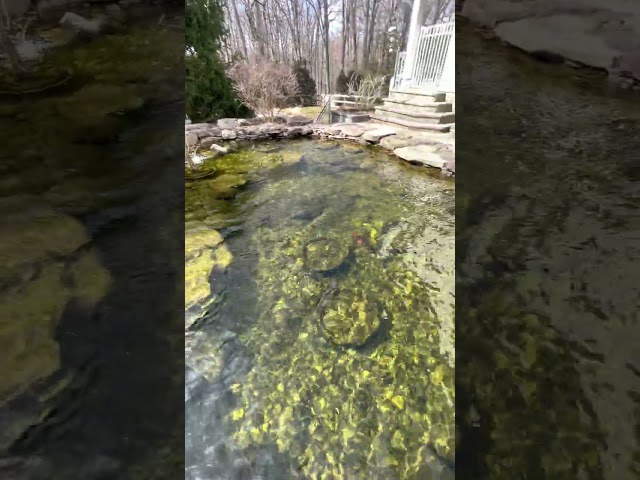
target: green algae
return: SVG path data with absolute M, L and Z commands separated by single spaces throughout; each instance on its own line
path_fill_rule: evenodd
M 81 224 L 76 220 L 43 207 L 17 217 L 18 209 L 11 212 L 15 217 L 7 215 L 0 228 L 2 248 L 2 268 L 0 272 L 0 283 L 7 286 L 1 293 L 0 306 L 0 348 L 3 365 L 7 365 L 7 374 L 2 376 L 0 384 L 0 400 L 16 395 L 33 384 L 57 371 L 60 366 L 59 347 L 55 337 L 57 325 L 68 302 L 73 299 L 81 300 L 86 306 L 94 306 L 106 293 L 110 285 L 110 277 L 93 250 L 83 251 L 89 239 Z
M 337 238 L 324 238 L 316 238 L 307 243 L 304 249 L 305 261 L 305 265 L 310 269 L 315 271 L 324 272 L 338 268 L 345 260 L 349 252 L 349 244 L 344 238 L 341 242 Z
M 445 274 L 452 275 L 453 261 L 438 274 L 426 275 L 430 259 L 423 261 L 421 271 L 409 267 L 406 257 L 390 251 L 406 250 L 413 240 L 410 229 L 403 229 L 404 235 L 393 235 L 399 219 L 412 219 L 418 232 L 447 214 L 442 212 L 445 184 L 413 169 L 406 169 L 392 158 L 368 151 L 375 159 L 371 172 L 359 169 L 362 157 L 332 146 L 330 150 L 319 149 L 316 142 L 288 142 L 276 152 L 242 151 L 204 163 L 213 176 L 242 175 L 248 182 L 222 205 L 208 189 L 209 179 L 187 183 L 187 217 L 201 216 L 212 229 L 242 224 L 242 244 L 257 261 L 251 277 L 256 285 L 255 318 L 238 339 L 253 359 L 249 373 L 231 386 L 238 402 L 228 415 L 235 443 L 250 459 L 257 448 L 272 446 L 290 459 L 292 468 L 308 478 L 418 479 L 427 471 L 441 471 L 447 462 L 453 463 L 454 427 L 454 396 L 452 360 L 440 350 L 441 319 L 436 312 L 452 316 L 452 311 L 434 308 L 431 298 L 453 294 L 452 285 L 439 283 Z M 222 367 L 219 343 L 204 330 L 187 355 L 187 363 L 201 370 L 208 380 L 216 377 Z M 432 229 L 434 235 L 453 235 L 453 231 Z M 407 251 L 414 260 L 425 253 Z M 235 240 L 231 237 L 226 243 L 233 252 Z M 429 204 L 420 200 L 430 191 Z M 239 260 L 233 255 L 230 268 Z M 277 159 L 295 158 L 291 163 Z M 228 216 L 221 219 L 224 208 Z
M 232 261 L 233 255 L 223 243 L 223 238 L 217 230 L 197 230 L 189 231 L 185 238 L 185 307 L 189 308 L 210 296 L 211 292 L 209 281 L 209 275 L 215 268 L 226 269 Z

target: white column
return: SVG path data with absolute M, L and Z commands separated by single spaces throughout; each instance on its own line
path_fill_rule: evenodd
M 443 72 L 439 84 L 439 90 L 450 93 L 455 92 L 455 30 L 451 36 L 451 37 L 446 56 Z
M 409 33 L 403 74 L 403 78 L 407 80 L 413 78 L 413 71 L 418 45 L 418 40 L 422 25 L 422 21 L 427 3 L 425 0 L 414 0 L 411 17 Z

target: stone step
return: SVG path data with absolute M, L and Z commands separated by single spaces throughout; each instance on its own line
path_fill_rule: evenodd
M 415 99 L 402 101 L 400 100 L 385 99 L 384 106 L 401 110 L 412 110 L 418 112 L 436 112 L 440 113 L 445 112 L 453 112 L 453 105 L 448 102 L 434 102 L 428 101 L 426 102 L 420 99 Z
M 451 124 L 443 124 L 420 122 L 410 121 L 386 116 L 386 115 L 375 114 L 370 117 L 380 123 L 395 125 L 399 125 L 411 129 L 429 131 L 441 132 L 445 133 L 450 131 Z
M 375 109 L 376 114 L 407 121 L 416 122 L 440 124 L 449 124 L 455 122 L 455 113 L 449 112 L 421 112 L 413 110 L 406 110 L 388 107 L 386 106 L 382 106 Z
M 401 91 L 397 91 L 391 90 L 389 93 L 389 99 L 394 100 L 406 101 L 419 100 L 422 102 L 446 102 L 446 93 L 442 92 L 426 93 L 418 91 L 414 92 L 405 90 Z

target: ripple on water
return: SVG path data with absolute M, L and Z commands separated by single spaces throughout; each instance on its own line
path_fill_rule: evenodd
M 458 198 L 457 283 L 468 294 L 457 299 L 456 314 L 458 321 L 457 390 L 461 411 L 476 411 L 484 428 L 464 430 L 460 448 L 466 448 L 465 435 L 472 440 L 463 454 L 470 465 L 459 465 L 467 474 L 473 460 L 491 472 L 491 479 L 512 479 L 527 471 L 531 478 L 615 479 L 637 477 L 640 452 L 638 441 L 640 379 L 637 375 L 640 339 L 637 328 L 640 270 L 629 267 L 638 254 L 639 204 L 633 174 L 628 175 L 628 159 L 638 155 L 636 140 L 612 118 L 628 118 L 626 125 L 638 124 L 637 100 L 614 99 L 582 83 L 566 70 L 545 66 L 494 43 L 480 40 L 474 34 L 461 28 L 458 42 L 470 53 L 457 65 L 464 95 L 473 95 L 474 103 L 464 105 L 464 119 L 457 128 L 465 140 L 457 152 L 468 173 L 456 178 L 466 196 Z

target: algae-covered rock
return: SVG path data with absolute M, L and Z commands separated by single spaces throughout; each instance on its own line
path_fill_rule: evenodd
M 308 243 L 305 248 L 305 264 L 309 269 L 320 272 L 326 272 L 337 268 L 345 261 L 349 253 L 349 244 L 346 242 L 341 242 L 335 239 L 327 238 L 318 238 Z
M 187 309 L 204 300 L 211 295 L 210 276 L 214 268 L 226 269 L 232 261 L 233 256 L 223 241 L 222 235 L 217 230 L 205 230 L 193 233 L 188 232 L 185 238 L 185 305 Z
M 59 368 L 59 348 L 55 338 L 55 329 L 71 293 L 62 284 L 63 265 L 55 264 L 43 270 L 35 280 L 4 292 L 0 299 L 0 362 L 4 367 L 4 372 L 0 381 L 0 399 L 18 393 L 38 380 L 50 375 Z
M 0 379 L 0 402 L 8 396 L 13 396 L 38 381 L 54 373 L 59 367 L 59 350 L 55 335 L 57 325 L 69 300 L 76 299 L 89 306 L 95 305 L 106 293 L 110 284 L 110 276 L 103 267 L 95 251 L 90 250 L 72 260 L 77 251 L 88 243 L 88 237 L 82 225 L 74 219 L 47 209 L 38 209 L 19 217 L 5 216 L 5 221 L 0 227 L 0 281 L 8 286 L 0 295 L 0 362 L 7 369 Z
M 331 342 L 340 346 L 352 346 L 359 347 L 364 345 L 378 330 L 381 324 L 381 313 L 375 300 L 362 292 L 349 290 L 343 290 L 325 306 L 321 315 L 321 323 L 324 333 Z
M 303 156 L 303 155 L 297 152 L 286 151 L 280 153 L 279 156 L 282 160 L 282 162 L 286 165 L 294 165 L 298 163 L 302 160 Z
M 222 243 L 224 239 L 222 235 L 216 230 L 210 229 L 212 230 L 205 230 L 194 233 L 189 233 L 185 238 L 185 257 L 188 258 L 200 252 L 206 248 L 213 248 Z
M 86 305 L 95 306 L 105 295 L 111 283 L 111 278 L 107 271 L 102 267 L 100 259 L 96 251 L 90 250 L 82 255 L 70 265 L 69 272 L 75 287 L 72 294 Z
M 212 188 L 215 198 L 225 199 L 232 198 L 237 194 L 239 188 L 247 183 L 247 181 L 244 176 L 237 174 L 224 174 L 212 180 L 208 181 L 209 186 Z
M 375 161 L 368 159 L 361 162 L 360 167 L 362 169 L 367 170 L 372 169 L 374 168 L 376 164 Z
M 8 206 L 0 209 L 7 221 L 0 224 L 0 279 L 16 274 L 16 270 L 27 264 L 31 264 L 43 261 L 48 258 L 68 255 L 87 243 L 89 239 L 81 223 L 71 217 L 59 214 L 47 208 L 35 208 L 30 212 L 22 212 L 13 219 L 8 218 L 11 213 Z
M 144 105 L 144 99 L 140 96 L 138 87 L 131 85 L 108 85 L 93 84 L 85 87 L 71 95 L 60 100 L 58 104 L 58 111 L 65 117 L 75 122 L 83 124 L 92 124 L 102 121 L 106 115 L 120 114 L 139 109 Z

